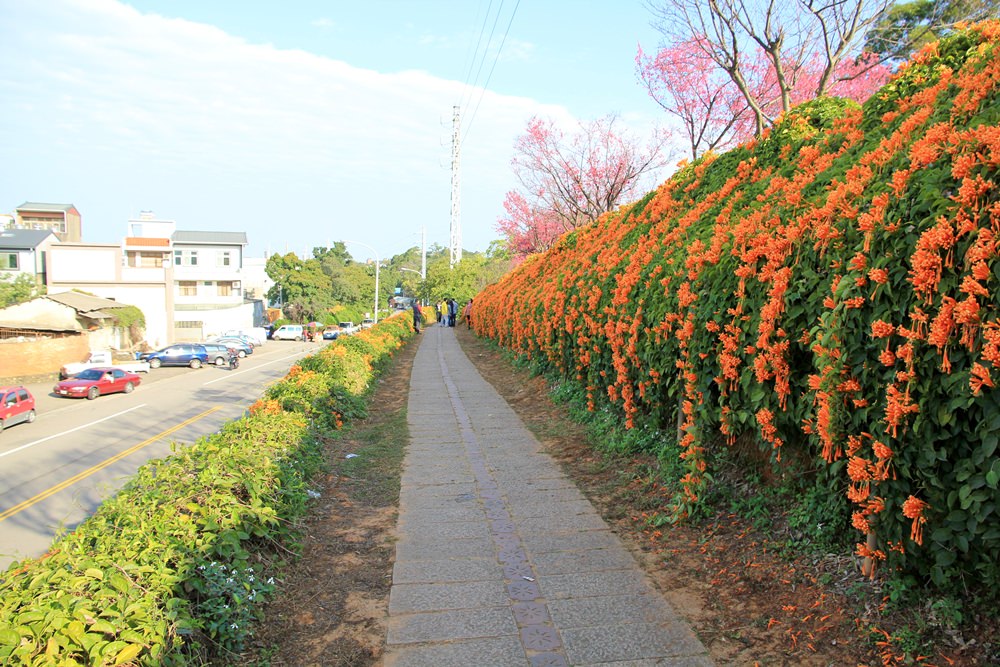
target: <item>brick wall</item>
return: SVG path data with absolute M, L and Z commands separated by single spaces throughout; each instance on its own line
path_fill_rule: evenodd
M 57 376 L 60 367 L 65 363 L 85 360 L 89 353 L 88 335 L 84 334 L 24 341 L 0 340 L 0 384 L 16 384 L 46 380 Z

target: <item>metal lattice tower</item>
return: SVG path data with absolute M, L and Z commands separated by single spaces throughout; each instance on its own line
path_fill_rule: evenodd
M 462 260 L 462 245 L 460 215 L 460 145 L 461 137 L 460 106 L 453 106 L 452 162 L 451 224 L 450 231 L 450 266 L 453 267 Z

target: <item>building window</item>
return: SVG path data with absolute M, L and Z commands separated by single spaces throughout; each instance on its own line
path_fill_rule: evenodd
M 128 251 L 128 266 L 140 268 L 160 268 L 163 266 L 164 254 L 159 252 Z
M 19 270 L 19 257 L 18 253 L 0 252 L 0 270 Z
M 179 296 L 197 296 L 197 281 L 178 281 L 179 291 Z
M 217 267 L 227 267 L 231 266 L 231 251 L 220 251 L 217 255 Z
M 230 281 L 220 281 L 216 283 L 218 296 L 233 296 L 233 283 Z
M 174 264 L 178 266 L 198 266 L 198 260 L 197 251 L 191 250 L 174 250 Z

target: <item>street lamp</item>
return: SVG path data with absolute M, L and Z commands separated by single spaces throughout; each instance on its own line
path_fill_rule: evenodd
M 425 272 L 419 271 L 412 269 L 404 267 L 400 267 L 401 271 L 413 272 L 420 276 L 422 283 L 426 281 L 426 277 Z M 423 289 L 423 285 L 421 285 L 421 289 Z M 422 304 L 425 305 L 427 304 Z
M 373 253 L 375 260 L 375 288 L 374 305 L 373 320 L 376 325 L 378 321 L 379 291 L 379 271 L 380 261 L 376 251 L 373 247 L 363 243 L 355 241 L 343 240 L 342 243 L 353 243 L 364 247 Z

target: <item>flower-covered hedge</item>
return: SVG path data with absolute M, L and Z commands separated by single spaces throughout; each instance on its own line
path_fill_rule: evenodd
M 870 566 L 887 561 L 945 586 L 1000 585 L 1000 397 L 993 387 L 1000 368 L 1000 190 L 997 185 L 1000 156 L 1000 23 L 984 23 L 926 48 L 862 108 L 851 102 L 823 98 L 796 108 L 761 140 L 686 166 L 645 199 L 564 237 L 547 254 L 533 257 L 475 299 L 473 322 L 477 331 L 581 384 L 593 405 L 610 402 L 628 423 L 675 433 L 687 471 L 672 504 L 678 518 L 694 511 L 712 477 L 712 452 L 738 439 L 757 441 L 779 473 L 803 458 L 815 463 L 817 486 L 848 497 L 860 554 Z
M 0 665 L 173 665 L 202 664 L 205 657 L 239 650 L 264 596 L 273 589 L 273 580 L 255 564 L 255 555 L 292 540 L 296 521 L 307 511 L 309 477 L 321 466 L 322 433 L 364 412 L 364 396 L 382 364 L 413 334 L 405 316 L 398 316 L 353 336 L 335 341 L 297 365 L 252 406 L 246 416 L 164 459 L 147 462 L 130 482 L 77 529 L 60 540 L 40 559 L 17 563 L 0 576 Z

